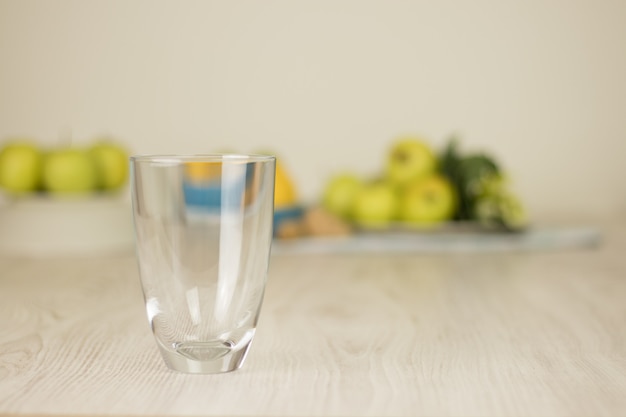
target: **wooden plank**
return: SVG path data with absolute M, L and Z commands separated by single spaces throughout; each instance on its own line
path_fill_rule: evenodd
M 147 325 L 135 262 L 132 255 L 103 258 L 48 259 L 0 258 L 0 414 L 25 415 L 77 414 L 82 415 L 424 415 L 622 415 L 626 407 L 626 269 L 624 224 L 619 224 L 596 251 L 574 250 L 556 252 L 411 254 L 275 254 L 272 259 L 265 302 L 255 342 L 242 370 L 222 375 L 187 375 L 169 371 L 161 360 Z

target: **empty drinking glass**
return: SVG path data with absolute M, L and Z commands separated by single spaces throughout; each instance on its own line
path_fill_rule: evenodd
M 138 263 L 148 318 L 159 349 L 166 363 L 171 369 L 192 373 L 212 373 L 233 371 L 242 365 L 254 336 L 265 288 L 272 239 L 275 160 L 274 156 L 254 155 L 151 155 L 131 157 L 131 188 Z

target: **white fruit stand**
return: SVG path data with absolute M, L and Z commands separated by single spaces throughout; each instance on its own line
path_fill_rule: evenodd
M 40 257 L 72 255 L 89 255 L 131 251 L 133 247 L 133 237 L 132 214 L 129 201 L 121 195 L 98 195 L 96 196 L 52 197 L 46 196 L 26 196 L 18 198 L 4 199 L 0 204 L 0 254 Z

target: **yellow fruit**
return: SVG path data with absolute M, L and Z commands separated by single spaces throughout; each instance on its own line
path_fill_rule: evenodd
M 294 205 L 297 200 L 297 195 L 294 184 L 282 164 L 277 159 L 276 164 L 275 186 L 274 205 L 277 208 Z
M 35 191 L 40 184 L 43 155 L 41 151 L 34 142 L 24 139 L 16 140 L 2 147 L 0 151 L 0 187 L 12 193 L 25 193 Z
M 96 166 L 89 152 L 79 148 L 68 147 L 53 150 L 46 155 L 43 162 L 42 171 L 43 187 L 49 192 L 53 194 L 71 194 L 90 193 L 95 191 L 98 181 L 98 174 Z
M 458 203 L 458 197 L 454 188 L 450 181 L 445 177 L 439 174 L 432 174 L 432 175 L 408 185 L 402 194 L 400 202 L 400 216 L 402 220 L 410 224 L 423 226 L 435 224 L 452 219 Z
M 377 229 L 388 227 L 396 215 L 398 206 L 397 195 L 394 186 L 388 182 L 384 181 L 375 181 L 360 188 L 354 198 L 352 210 L 352 215 L 354 220 L 359 226 L 367 228 Z
M 211 180 L 220 178 L 222 165 L 217 162 L 190 161 L 185 163 L 185 176 L 187 180 L 196 183 L 204 183 Z
M 348 173 L 344 173 L 333 176 L 328 182 L 324 191 L 322 201 L 323 206 L 331 213 L 346 219 L 351 216 L 351 212 L 355 197 L 364 185 L 363 181 L 356 175 Z
M 114 190 L 123 187 L 127 182 L 129 173 L 128 154 L 126 148 L 119 143 L 111 139 L 101 139 L 94 143 L 89 150 L 91 156 L 96 166 L 98 177 L 98 187 L 105 190 Z
M 387 158 L 386 174 L 389 181 L 397 185 L 404 186 L 410 183 L 425 177 L 435 172 L 437 165 L 437 158 L 434 151 L 426 141 L 417 137 L 409 137 L 398 138 L 389 151 Z

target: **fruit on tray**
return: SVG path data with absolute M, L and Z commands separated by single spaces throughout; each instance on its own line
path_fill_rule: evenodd
M 331 177 L 325 189 L 322 204 L 329 212 L 349 221 L 360 228 L 369 229 L 380 229 L 389 227 L 397 223 L 410 224 L 416 226 L 427 226 L 451 219 L 456 207 L 456 191 L 449 180 L 437 172 L 439 162 L 435 152 L 426 141 L 416 136 L 403 136 L 393 142 L 386 155 L 384 172 L 373 179 L 362 179 L 353 174 L 343 174 Z
M 406 225 L 416 227 L 428 227 L 451 221 L 466 221 L 475 222 L 489 228 L 513 231 L 522 230 L 528 223 L 523 205 L 518 197 L 513 194 L 501 168 L 494 158 L 484 153 L 465 154 L 459 151 L 458 140 L 451 139 L 441 153 L 437 153 L 424 139 L 416 136 L 405 136 L 393 141 L 386 156 L 384 171 L 369 179 L 345 172 L 329 177 L 320 203 L 328 212 L 361 228 L 382 228 L 398 225 Z
M 274 237 L 285 239 L 307 236 L 338 236 L 350 234 L 352 230 L 351 225 L 338 216 L 319 206 L 306 207 L 299 200 L 296 185 L 281 157 L 277 157 L 276 162 L 275 190 L 274 199 Z M 337 187 L 339 191 L 335 196 L 340 196 L 352 189 L 352 181 L 348 179 L 342 179 L 332 187 Z M 333 201 L 334 196 L 329 194 L 329 201 Z M 341 206 L 341 200 L 337 203 Z
M 285 238 L 297 237 L 303 234 L 302 222 L 304 209 L 299 203 L 298 194 L 295 183 L 281 157 L 277 157 L 275 167 L 274 207 L 274 235 L 278 237 Z
M 344 173 L 331 178 L 326 187 L 322 198 L 323 202 L 323 206 L 327 208 L 329 212 L 334 213 L 342 218 L 350 218 L 354 199 L 357 194 L 364 188 L 365 184 L 363 180 L 357 176 L 349 173 Z
M 303 232 L 308 235 L 317 236 L 341 236 L 348 235 L 353 231 L 350 225 L 337 216 L 332 214 L 321 207 L 313 207 L 306 210 L 303 217 L 303 224 L 304 228 Z
M 426 226 L 451 219 L 455 212 L 457 205 L 457 194 L 452 184 L 447 178 L 440 174 L 434 173 L 423 179 L 409 184 L 399 196 L 399 218 L 408 224 L 420 226 Z
M 474 217 L 483 225 L 490 228 L 503 228 L 514 231 L 521 230 L 527 226 L 527 219 L 525 211 L 519 199 L 515 195 L 508 193 L 489 195 L 478 198 L 475 204 Z
M 282 161 L 277 158 L 275 168 L 275 181 L 274 204 L 275 208 L 280 209 L 280 208 L 291 207 L 297 204 L 298 199 L 295 185 L 288 172 L 284 166 Z
M 386 172 L 386 177 L 390 182 L 399 186 L 404 186 L 419 180 L 427 176 L 436 170 L 437 162 L 437 157 L 429 145 L 425 141 L 418 137 L 403 137 L 396 140 L 389 152 L 387 157 Z
M 463 155 L 459 150 L 458 141 L 453 138 L 448 143 L 441 155 L 441 171 L 452 183 L 457 191 L 459 199 L 458 208 L 454 215 L 454 219 L 460 221 L 475 221 L 486 227 L 515 231 L 523 230 L 527 226 L 528 220 L 524 207 L 521 201 L 511 190 L 504 171 L 492 156 L 485 153 L 478 153 Z
M 89 146 L 65 145 L 43 148 L 32 139 L 10 139 L 0 146 L 0 188 L 10 194 L 24 194 L 35 193 L 55 195 L 82 194 L 90 194 L 96 192 L 108 192 L 120 189 L 126 185 L 129 174 L 128 161 L 129 155 L 125 147 L 115 140 L 108 138 L 100 138 L 93 141 Z
M 381 228 L 388 227 L 396 217 L 398 206 L 398 200 L 396 190 L 393 184 L 387 181 L 375 181 L 364 186 L 355 194 L 352 209 L 352 218 L 357 225 L 368 228 Z
M 283 218 L 280 211 L 276 211 L 275 218 L 279 217 L 278 221 L 275 220 L 275 236 L 284 239 L 296 238 L 306 236 L 344 236 L 352 233 L 352 228 L 350 224 L 323 208 L 318 206 L 303 209 L 298 217 L 288 218 Z

